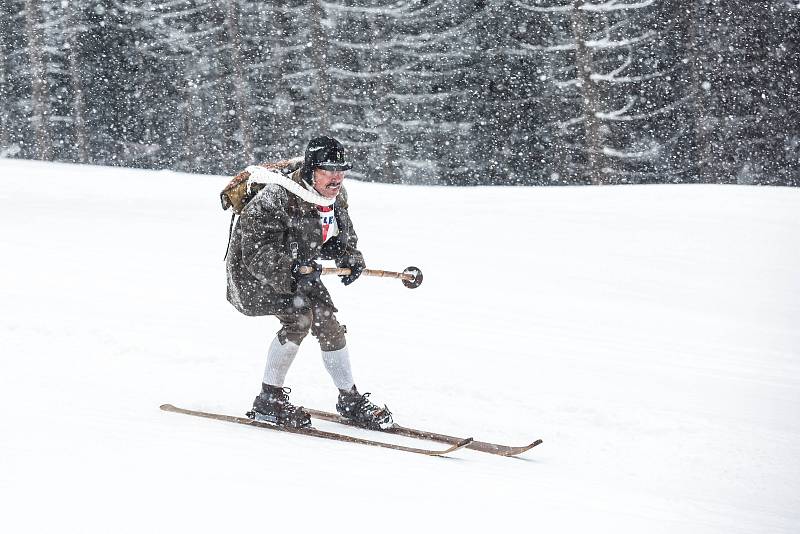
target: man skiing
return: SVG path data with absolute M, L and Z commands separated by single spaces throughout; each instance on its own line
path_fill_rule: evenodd
M 337 267 L 350 269 L 350 274 L 340 279 L 347 286 L 357 280 L 365 267 L 363 256 L 357 247 L 357 237 L 348 213 L 347 195 L 342 185 L 346 171 L 352 168 L 340 143 L 331 137 L 321 136 L 309 141 L 301 168 L 287 174 L 271 173 L 269 183 L 245 206 L 233 231 L 227 261 L 227 298 L 236 309 L 246 315 L 275 315 L 283 325 L 269 347 L 261 392 L 255 399 L 249 417 L 297 429 L 311 425 L 309 413 L 289 401 L 290 388 L 284 388 L 284 380 L 302 341 L 310 331 L 320 343 L 323 362 L 339 392 L 336 408 L 339 414 L 356 424 L 367 428 L 384 429 L 392 425 L 391 413 L 386 406 L 380 407 L 367 400 L 369 393 L 359 394 L 353 379 L 345 336 L 346 329 L 335 317 L 337 310 L 320 278 L 321 270 L 318 259 L 335 260 Z

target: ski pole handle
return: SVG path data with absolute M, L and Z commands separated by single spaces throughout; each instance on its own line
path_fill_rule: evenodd
M 389 271 L 372 269 L 363 269 L 362 275 L 377 277 L 399 278 L 405 286 L 412 289 L 420 286 L 423 279 L 422 271 L 418 268 L 409 266 L 401 273 Z M 351 274 L 350 268 L 322 268 L 322 275 L 330 275 L 347 276 Z M 313 271 L 313 267 L 303 266 L 298 269 L 301 274 L 308 274 Z

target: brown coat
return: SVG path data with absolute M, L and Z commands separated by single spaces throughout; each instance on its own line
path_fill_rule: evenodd
M 320 259 L 334 259 L 338 266 L 364 261 L 357 247 L 357 237 L 348 213 L 347 196 L 343 187 L 340 191 L 334 207 L 340 234 L 322 245 L 322 231 L 317 207 L 276 184 L 268 184 L 245 207 L 234 228 L 227 260 L 227 298 L 238 311 L 248 316 L 286 314 L 295 313 L 298 299 L 294 298 L 291 270 L 293 260 L 306 261 Z M 330 295 L 320 282 L 320 296 L 330 302 Z M 301 169 L 291 175 L 292 180 L 301 184 Z

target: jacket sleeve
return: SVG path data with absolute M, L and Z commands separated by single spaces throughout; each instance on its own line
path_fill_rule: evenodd
M 242 260 L 244 265 L 252 275 L 262 283 L 272 286 L 276 292 L 286 294 L 292 293 L 290 272 L 292 260 L 284 245 L 284 240 L 289 224 L 286 193 L 276 186 L 266 188 L 248 204 L 239 221 L 239 228 L 241 232 Z

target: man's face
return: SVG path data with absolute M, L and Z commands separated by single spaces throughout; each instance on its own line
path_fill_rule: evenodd
M 316 168 L 313 172 L 313 179 L 314 187 L 318 193 L 327 198 L 335 198 L 338 194 L 345 176 L 346 171 L 332 171 Z

